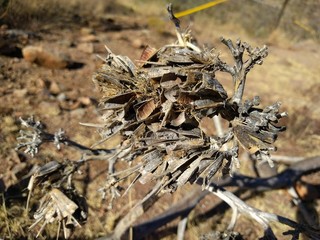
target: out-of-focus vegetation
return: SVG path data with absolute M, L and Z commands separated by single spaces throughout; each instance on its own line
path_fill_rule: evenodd
M 166 17 L 165 4 L 172 2 L 176 13 L 208 2 L 204 0 L 197 1 L 193 0 L 174 0 L 156 1 L 136 0 L 132 1 L 118 0 L 114 1 L 108 0 L 104 1 L 94 0 L 90 1 L 80 0 L 72 0 L 68 1 L 58 0 L 1 0 L 0 22 L 15 28 L 25 28 L 38 29 L 52 24 L 64 26 L 68 26 L 68 23 L 76 23 L 87 24 L 93 19 L 97 19 L 112 15 L 122 14 L 144 15 L 146 24 L 152 27 L 162 29 Z M 264 1 L 258 0 L 230 0 L 226 2 L 185 17 L 187 23 L 191 19 L 205 19 L 215 25 L 233 25 L 242 29 L 254 37 L 266 37 L 284 33 L 289 40 L 313 39 L 320 40 L 320 27 L 318 23 L 320 10 L 320 2 L 317 0 L 268 0 Z
M 90 1 L 80 0 L 72 0 L 68 1 L 60 0 L 26 0 L 22 1 L 18 0 L 0 0 L 0 5 L 5 7 L 3 11 L 1 11 L 2 15 L 0 19 L 0 23 L 9 25 L 9 27 L 30 29 L 35 30 L 39 30 L 51 25 L 68 27 L 68 24 L 86 25 L 90 20 L 102 17 L 108 14 L 115 14 L 119 13 L 123 14 L 127 14 L 133 11 L 117 1 L 108 0 L 104 1 L 94 0 Z

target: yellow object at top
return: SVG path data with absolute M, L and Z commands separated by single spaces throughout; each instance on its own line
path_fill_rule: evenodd
M 227 1 L 228 0 L 217 0 L 213 1 L 200 5 L 196 7 L 179 12 L 175 14 L 175 18 L 176 16 L 177 18 L 192 14 L 193 13 L 206 9 Z

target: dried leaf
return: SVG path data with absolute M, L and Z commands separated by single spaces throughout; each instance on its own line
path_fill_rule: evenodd
M 188 106 L 195 100 L 194 97 L 195 96 L 193 96 L 187 92 L 180 92 L 178 97 L 177 102 L 182 105 Z
M 171 125 L 176 126 L 176 127 L 179 126 L 184 123 L 186 119 L 185 117 L 185 113 L 184 111 L 180 113 L 175 119 L 171 120 Z
M 153 56 L 155 56 L 158 51 L 158 50 L 152 47 L 148 46 L 146 46 L 146 47 L 143 51 L 140 57 L 139 62 L 141 62 L 141 68 L 144 64 L 144 62 L 149 61 L 151 61 Z
M 190 71 L 187 75 L 186 81 L 181 85 L 182 88 L 186 90 L 192 90 L 195 85 L 200 82 L 201 82 L 202 78 L 202 76 L 201 72 L 198 72 Z
M 187 169 L 183 171 L 183 172 L 179 177 L 177 180 L 177 185 L 180 186 L 184 185 L 192 176 L 197 170 L 199 167 L 200 162 L 202 159 L 202 157 L 200 155 L 198 158 L 191 163 Z
M 275 147 L 271 145 L 274 141 L 269 138 L 269 136 L 265 136 L 264 134 L 260 132 L 256 132 L 253 128 L 248 127 L 244 125 L 237 125 L 233 127 L 233 131 L 237 139 L 242 146 L 251 154 L 253 154 L 261 150 L 275 150 Z
M 67 217 L 72 215 L 78 207 L 75 203 L 71 200 L 59 190 L 54 188 L 55 189 L 52 189 L 50 193 L 49 193 L 52 199 L 55 203 L 57 206 L 57 207 L 62 215 L 63 218 Z
M 161 107 L 162 105 L 162 112 L 165 114 L 162 120 L 161 125 L 162 126 L 164 126 L 168 117 L 170 111 L 171 111 L 173 104 L 174 103 L 169 100 L 168 100 L 166 101 L 163 103 L 162 103 Z
M 160 86 L 163 88 L 172 88 L 180 84 L 181 84 L 182 80 L 177 75 L 173 73 L 167 73 L 169 74 L 164 74 L 161 79 L 160 82 Z
M 199 124 L 200 129 L 208 136 L 211 137 L 215 136 L 216 132 L 216 131 L 213 119 L 208 117 L 203 117 L 205 118 L 202 118 Z
M 106 103 L 122 104 L 126 104 L 131 98 L 136 96 L 137 95 L 133 92 L 126 92 L 128 93 L 124 93 L 113 96 L 108 98 L 104 100 L 102 100 Z
M 195 100 L 193 103 L 193 104 L 198 111 L 200 109 L 215 108 L 220 105 L 220 104 L 215 101 L 208 99 L 203 99 L 199 100 Z
M 156 107 L 156 105 L 153 99 L 148 99 L 150 100 L 147 100 L 139 106 L 136 110 L 136 117 L 138 121 L 144 120 L 150 116 L 155 109 Z
M 172 88 L 164 91 L 164 95 L 166 99 L 173 103 L 177 101 L 178 93 L 179 93 L 179 89 L 177 88 Z

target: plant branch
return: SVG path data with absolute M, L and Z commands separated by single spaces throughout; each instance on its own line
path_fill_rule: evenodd
M 100 157 L 108 155 L 114 152 L 114 150 L 102 149 L 94 149 L 87 147 L 67 138 L 64 131 L 61 129 L 54 134 L 46 132 L 44 127 L 39 121 L 35 122 L 32 116 L 26 120 L 20 119 L 22 125 L 30 129 L 31 130 L 21 130 L 18 138 L 19 142 L 16 148 L 17 150 L 22 148 L 26 148 L 25 152 L 33 156 L 38 152 L 38 148 L 45 142 L 53 142 L 59 151 L 60 147 L 61 149 L 61 144 L 71 147 L 83 153 L 84 154 L 91 155 L 91 157 Z
M 240 40 L 236 40 L 235 46 L 231 39 L 226 39 L 222 37 L 221 42 L 226 45 L 229 49 L 233 57 L 235 64 L 232 68 L 224 63 L 221 63 L 222 70 L 228 72 L 232 75 L 234 86 L 234 94 L 232 98 L 231 97 L 231 102 L 237 104 L 241 103 L 244 91 L 246 79 L 246 75 L 255 64 L 261 65 L 264 59 L 268 54 L 268 50 L 266 46 L 259 48 L 252 49 L 250 45 L 244 42 L 243 44 Z M 243 60 L 243 56 L 246 50 L 249 56 L 248 60 Z
M 278 222 L 291 227 L 295 229 L 286 233 L 287 234 L 291 234 L 295 237 L 298 237 L 300 233 L 304 233 L 311 239 L 320 239 L 320 231 L 311 227 L 299 224 L 287 218 L 274 214 L 261 211 L 248 205 L 234 194 L 224 189 L 213 184 L 211 184 L 207 190 L 211 192 L 227 203 L 234 211 L 238 212 L 247 216 L 253 219 L 261 225 L 264 230 L 264 239 L 277 239 L 274 234 L 270 226 L 270 222 Z
M 217 182 L 217 185 L 222 186 L 235 186 L 241 189 L 253 189 L 256 191 L 265 191 L 283 188 L 289 188 L 302 176 L 318 170 L 320 169 L 320 157 L 313 157 L 294 164 L 289 167 L 281 173 L 273 177 L 261 179 L 262 178 L 252 178 L 241 175 L 236 175 L 233 177 L 229 177 Z M 178 203 L 171 207 L 167 210 L 154 218 L 133 226 L 134 237 L 140 236 L 146 236 L 162 226 L 179 217 L 184 217 L 190 213 L 203 198 L 210 192 L 206 190 L 203 191 L 199 188 L 183 199 Z M 234 226 L 238 212 L 237 206 L 229 201 L 232 206 L 234 211 L 233 218 L 230 223 L 228 229 L 232 228 Z M 269 226 L 265 225 L 265 234 L 274 236 Z M 279 217 L 278 221 L 284 221 L 284 225 L 288 219 Z M 196 184 L 202 185 L 203 183 L 201 177 Z M 285 225 L 296 226 L 292 221 Z M 302 167 L 303 171 L 299 171 Z

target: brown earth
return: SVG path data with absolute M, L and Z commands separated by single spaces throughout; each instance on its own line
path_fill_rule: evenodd
M 9 1 L 12 6 L 1 20 L 0 57 L 0 192 L 15 184 L 24 177 L 35 164 L 42 164 L 52 159 L 62 160 L 66 159 L 77 160 L 80 156 L 64 147 L 58 152 L 50 147 L 44 147 L 36 157 L 32 158 L 14 150 L 19 129 L 19 117 L 33 116 L 45 123 L 51 133 L 63 127 L 68 137 L 90 147 L 100 137 L 94 130 L 79 125 L 79 122 L 99 122 L 97 104 L 101 96 L 91 80 L 93 74 L 103 62 L 97 55 L 106 56 L 104 45 L 108 46 L 115 54 L 126 55 L 134 60 L 139 58 L 144 47 L 149 45 L 157 48 L 176 41 L 173 25 L 167 19 L 163 4 L 150 1 L 137 1 L 133 4 L 125 1 L 108 2 L 98 11 L 90 13 L 91 5 L 86 9 L 83 5 L 85 1 L 78 0 L 81 4 L 74 14 L 69 6 L 62 6 L 61 16 L 53 11 L 54 5 L 50 6 L 47 14 L 51 19 L 44 18 L 45 12 L 36 17 L 24 13 L 22 9 L 13 12 L 14 1 Z M 269 45 L 269 55 L 262 65 L 255 68 L 249 73 L 245 99 L 259 95 L 264 106 L 278 101 L 282 101 L 282 109 L 288 112 L 289 116 L 285 123 L 288 127 L 287 131 L 279 137 L 277 155 L 283 155 L 307 157 L 320 155 L 320 66 L 319 29 L 313 28 L 313 20 L 302 18 L 296 39 L 292 37 L 294 30 L 286 28 L 286 17 L 276 29 L 265 18 L 265 25 L 246 27 L 249 23 L 238 18 L 243 12 L 236 12 L 229 21 L 219 14 L 233 9 L 237 6 L 219 5 L 207 13 L 195 14 L 192 20 L 187 17 L 181 19 L 183 28 L 192 22 L 190 28 L 200 46 L 214 47 L 222 51 L 222 58 L 230 60 L 227 50 L 219 41 L 220 36 L 233 39 L 239 38 L 255 46 Z M 89 207 L 89 220 L 82 228 L 77 230 L 71 239 L 83 238 L 90 239 L 105 235 L 111 231 L 119 217 L 138 200 L 142 198 L 148 187 L 139 184 L 126 196 L 116 202 L 112 210 L 108 209 L 97 190 L 103 185 L 107 163 L 103 162 L 93 162 L 83 168 L 83 175 L 78 177 L 76 181 L 80 192 L 86 197 Z M 28 232 L 27 227 L 32 223 L 31 216 L 23 215 L 26 190 L 23 195 L 16 193 L 8 203 L 0 207 L 0 239 L 34 239 L 34 232 Z M 213 215 L 209 212 L 220 200 L 213 196 L 206 196 L 190 215 L 185 239 L 197 239 L 201 235 L 214 230 L 224 230 L 228 225 L 231 215 L 231 210 Z M 285 189 L 257 195 L 247 196 L 249 204 L 262 210 L 285 216 L 298 221 L 296 207 L 291 204 L 291 198 Z M 172 195 L 166 195 L 138 221 L 140 222 L 159 214 L 198 186 L 186 185 Z M 243 234 L 245 239 L 257 239 L 263 232 L 256 223 L 244 217 L 240 217 L 235 230 Z M 177 220 L 161 228 L 160 235 L 165 239 L 174 239 Z M 22 56 L 22 49 L 33 45 L 38 52 L 31 54 L 43 54 L 38 58 Z M 259 13 L 259 7 L 267 7 L 257 1 L 242 1 L 248 8 Z M 55 238 L 56 230 L 49 227 L 39 239 Z M 279 239 L 291 239 L 280 234 L 288 229 L 276 224 L 275 228 Z M 230 92 L 231 81 L 222 75 L 217 77 Z M 246 167 L 248 162 L 244 157 L 241 171 L 253 175 Z M 198 4 L 188 0 L 186 5 L 178 5 L 179 10 Z M 313 182 L 319 184 L 320 176 L 318 172 L 311 177 Z M 314 201 L 312 207 L 319 214 L 319 201 Z M 258 15 L 249 16 L 253 22 Z M 254 31 L 254 29 L 262 30 L 261 34 Z M 266 1 L 272 5 L 276 1 Z M 43 63 L 49 58 L 49 64 Z M 279 171 L 285 166 L 279 165 Z

